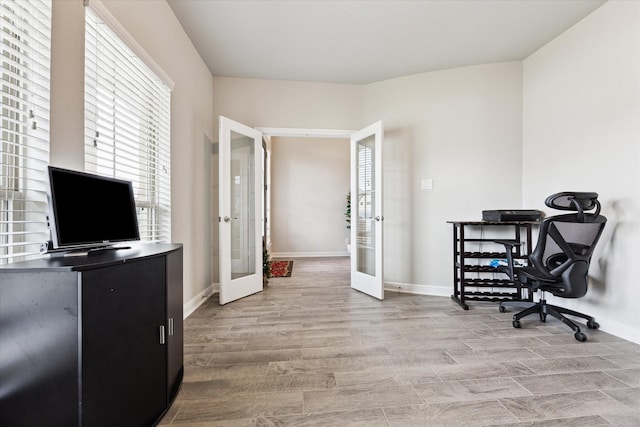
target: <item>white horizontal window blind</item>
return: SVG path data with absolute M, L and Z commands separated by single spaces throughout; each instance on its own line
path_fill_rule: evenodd
M 91 7 L 86 7 L 85 69 L 85 169 L 90 172 L 128 180 L 133 183 L 141 239 L 148 241 L 171 241 L 170 201 L 170 89 L 144 62 L 98 15 Z
M 373 246 L 373 228 L 371 220 L 373 216 L 373 210 L 375 206 L 375 195 L 374 156 L 374 146 L 375 142 L 374 137 L 371 137 L 363 142 L 358 143 L 357 147 L 358 153 L 357 175 L 358 183 L 358 207 L 357 211 L 358 229 L 358 244 L 368 247 Z
M 47 209 L 46 186 L 46 166 L 49 161 L 49 115 L 51 28 L 51 0 L 0 0 L 0 61 L 1 65 L 0 146 L 0 264 L 21 261 L 39 253 L 40 244 L 49 239 L 46 219 Z

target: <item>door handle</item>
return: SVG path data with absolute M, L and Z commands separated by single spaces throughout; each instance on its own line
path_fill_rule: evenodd
M 226 215 L 223 219 L 225 223 L 226 222 L 227 223 L 231 221 L 231 218 L 227 216 Z
M 382 220 L 383 222 L 384 218 L 383 216 L 376 216 L 375 219 L 376 221 L 380 221 Z

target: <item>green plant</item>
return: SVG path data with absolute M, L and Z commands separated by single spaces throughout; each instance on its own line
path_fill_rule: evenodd
M 345 219 L 347 224 L 345 228 L 350 229 L 351 227 L 351 194 L 349 191 L 346 196 L 345 215 Z
M 267 274 L 270 272 L 271 258 L 269 253 L 266 247 L 266 245 L 263 238 L 263 274 Z

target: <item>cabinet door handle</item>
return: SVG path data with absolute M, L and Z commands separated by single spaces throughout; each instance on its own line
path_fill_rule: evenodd
M 169 331 L 168 332 L 168 336 L 173 336 L 174 334 L 174 320 L 173 318 L 169 318 L 168 321 L 168 327 Z
M 165 329 L 164 325 L 160 325 L 159 329 L 160 335 L 160 344 L 163 345 L 165 344 Z

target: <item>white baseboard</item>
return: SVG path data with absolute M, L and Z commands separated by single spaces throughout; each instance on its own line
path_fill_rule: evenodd
M 213 294 L 216 293 L 219 288 L 219 284 L 212 284 L 189 301 L 183 305 L 183 319 L 185 319 L 189 316 Z
M 275 252 L 271 253 L 271 258 L 309 258 L 332 257 L 348 257 L 349 253 L 346 251 L 332 251 L 330 252 Z
M 385 291 L 389 291 L 400 292 L 423 295 L 442 296 L 450 297 L 451 291 L 450 287 L 446 286 L 438 286 L 428 285 L 414 284 L 395 282 L 391 282 L 385 281 Z
M 603 318 L 597 315 L 596 320 L 600 326 L 600 330 L 615 336 L 632 342 L 640 345 L 640 329 L 614 321 Z M 588 336 L 588 330 L 586 330 L 587 334 Z

